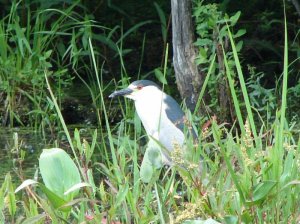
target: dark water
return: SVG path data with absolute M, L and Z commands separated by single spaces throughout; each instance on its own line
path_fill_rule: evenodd
M 38 158 L 43 149 L 49 145 L 45 139 L 39 134 L 30 129 L 19 128 L 15 128 L 11 129 L 2 127 L 0 130 L 0 187 L 6 175 L 9 171 L 11 175 L 14 182 L 20 183 L 21 181 L 19 177 L 18 178 L 18 173 L 22 175 L 26 179 L 33 179 L 33 176 L 38 166 Z M 24 160 L 21 160 L 21 150 L 25 155 Z
M 39 157 L 43 150 L 43 149 L 57 147 L 62 148 L 72 155 L 68 142 L 64 133 L 60 132 L 53 134 L 56 136 L 42 136 L 40 132 L 36 132 L 32 129 L 24 128 L 3 128 L 3 126 L 0 130 L 0 188 L 2 184 L 7 173 L 10 172 L 13 180 L 16 184 L 20 184 L 22 181 L 20 177 L 20 173 L 23 180 L 28 179 L 34 179 L 34 175 L 38 168 L 38 162 Z M 70 135 L 73 136 L 75 128 L 79 131 L 81 138 L 83 138 L 89 142 L 92 142 L 91 138 L 96 128 L 92 127 L 86 128 L 88 127 L 81 125 L 69 125 L 68 127 Z M 24 160 L 20 160 L 22 152 L 25 155 Z

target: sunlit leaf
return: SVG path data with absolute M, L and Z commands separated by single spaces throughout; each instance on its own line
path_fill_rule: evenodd
M 80 189 L 81 188 L 86 187 L 90 187 L 92 186 L 88 183 L 80 183 L 76 184 L 73 186 L 63 194 L 66 195 L 70 193 Z
M 38 184 L 38 182 L 34 180 L 30 179 L 25 180 L 18 188 L 17 186 L 17 189 L 15 190 L 15 194 L 16 193 L 21 190 L 29 186 L 34 184 Z
M 79 192 L 74 190 L 71 194 L 65 195 L 63 194 L 75 185 L 81 183 L 80 173 L 77 167 L 73 161 L 70 157 L 64 150 L 57 148 L 53 148 L 51 149 L 44 149 L 40 157 L 39 161 L 39 165 L 42 177 L 46 187 L 53 192 L 62 198 L 67 201 L 72 200 L 73 196 L 74 196 Z

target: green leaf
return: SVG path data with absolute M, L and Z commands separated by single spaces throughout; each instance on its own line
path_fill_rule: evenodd
M 252 202 L 258 202 L 264 199 L 269 195 L 271 191 L 277 184 L 277 182 L 276 181 L 272 181 L 268 180 L 269 181 L 264 181 L 256 185 L 253 192 L 253 198 Z
M 53 192 L 45 186 L 42 184 L 37 185 L 40 187 L 43 192 L 47 197 L 49 201 L 50 201 L 54 208 L 60 208 L 61 211 L 69 212 L 71 208 L 72 207 L 61 207 L 67 203 L 68 202 L 61 197 Z
M 45 222 L 41 222 L 47 217 L 47 214 L 45 213 L 41 213 L 43 214 L 39 214 L 35 216 L 29 218 L 23 221 L 22 224 L 30 224 L 39 223 L 43 223 Z
M 101 42 L 102 43 L 108 46 L 108 47 L 116 52 L 118 52 L 118 48 L 115 42 L 114 42 L 105 36 L 101 34 L 95 34 L 93 35 L 93 39 L 94 39 Z
M 224 217 L 224 223 L 229 224 L 237 224 L 238 222 L 238 217 L 236 216 L 228 216 Z
M 238 32 L 234 35 L 232 36 L 235 38 L 237 38 L 244 35 L 246 32 L 246 30 L 245 29 L 242 29 L 238 30 Z
M 14 192 L 9 191 L 8 194 L 8 198 L 7 196 L 8 202 L 8 208 L 10 216 L 14 217 L 14 216 L 16 212 L 16 200 Z
M 230 18 L 231 23 L 232 22 L 231 26 L 234 26 L 238 20 L 241 14 L 241 11 L 238 11 L 236 14 L 231 17 Z
M 119 189 L 118 193 L 116 197 L 116 203 L 115 207 L 118 207 L 123 201 L 124 203 L 124 201 L 129 189 L 129 184 L 127 183 L 126 182 L 125 186 L 121 186 Z
M 187 220 L 182 223 L 185 224 L 219 224 L 221 223 L 216 221 L 216 220 L 210 218 L 206 220 L 200 220 L 202 219 L 196 220 Z
M 46 59 L 50 58 L 51 54 L 52 54 L 52 50 L 49 50 L 45 52 L 44 55 L 45 60 Z
M 83 151 L 81 143 L 80 134 L 77 128 L 75 128 L 74 134 L 74 138 L 76 146 L 82 156 L 83 152 Z
M 160 147 L 154 140 L 150 139 L 150 140 L 148 143 L 144 157 L 141 165 L 140 172 L 140 176 L 142 181 L 148 184 L 153 176 L 155 170 L 161 168 L 163 164 L 162 161 L 161 151 Z
M 209 39 L 205 38 L 205 39 L 198 38 L 196 42 L 195 43 L 196 46 L 203 46 L 212 45 L 213 43 L 213 41 Z
M 86 158 L 87 162 L 90 161 L 90 160 L 92 156 L 96 145 L 97 139 L 97 129 L 95 129 L 95 130 L 92 137 L 92 142 L 91 146 L 88 147 L 88 151 L 86 151 Z M 86 144 L 88 145 L 87 141 Z
M 10 216 L 14 217 L 14 216 L 16 212 L 16 200 L 11 177 L 10 173 L 9 173 L 5 176 L 5 180 L 2 185 L 0 191 L 0 201 L 1 199 L 0 206 L 0 214 L 4 206 L 6 205 L 8 208 L 8 209 Z M 4 199 L 6 198 L 6 200 Z M 1 221 L 1 217 L 0 219 Z M 5 196 L 6 194 L 6 197 Z
M 156 68 L 155 70 L 154 68 L 154 73 L 156 77 L 162 84 L 167 85 L 167 81 L 164 75 L 160 69 L 161 68 Z
M 92 186 L 88 183 L 86 183 L 82 182 L 84 183 L 79 183 L 73 186 L 64 193 L 64 195 L 66 195 L 79 189 L 85 187 L 90 187 Z
M 282 188 L 281 190 L 283 190 L 288 187 L 294 185 L 300 185 L 300 181 L 296 180 L 294 180 L 290 182 L 283 187 Z
M 241 218 L 242 222 L 245 223 L 253 223 L 253 216 L 249 214 L 249 210 L 248 212 L 247 210 L 243 212 Z
M 140 28 L 141 27 L 148 24 L 151 24 L 152 22 L 153 21 L 150 20 L 146 21 L 140 22 L 136 24 L 126 31 L 116 43 L 117 44 L 121 43 L 125 38 L 133 32 L 134 32 Z
M 158 14 L 160 19 L 161 25 L 162 34 L 164 42 L 168 41 L 167 40 L 167 22 L 165 14 L 161 7 L 155 2 L 154 1 L 154 5 Z
M 243 41 L 239 41 L 236 46 L 236 51 L 239 52 L 241 51 L 239 50 L 241 50 L 243 45 Z
M 34 184 L 38 184 L 38 182 L 34 180 L 30 179 L 25 180 L 18 188 L 17 186 L 17 189 L 15 190 L 15 194 L 16 193 L 26 187 Z
M 44 149 L 40 157 L 39 161 L 39 165 L 42 177 L 46 187 L 65 200 L 68 201 L 72 200 L 74 196 L 79 192 L 75 191 L 67 195 L 64 195 L 65 192 L 75 185 L 81 182 L 80 174 L 78 168 L 70 157 L 64 150 L 57 148 L 50 149 Z
M 7 173 L 5 177 L 5 179 L 1 186 L 0 191 L 0 211 L 4 208 L 5 204 L 5 195 L 9 184 L 10 186 L 11 182 L 11 177 L 10 173 Z

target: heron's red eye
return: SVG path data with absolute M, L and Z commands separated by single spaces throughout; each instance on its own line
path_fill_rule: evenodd
M 140 85 L 136 87 L 138 88 L 136 89 L 140 90 L 144 87 Z

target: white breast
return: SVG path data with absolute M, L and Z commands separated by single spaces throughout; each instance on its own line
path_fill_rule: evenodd
M 167 96 L 163 92 L 156 90 L 158 91 L 151 91 L 151 94 L 145 94 L 139 99 L 135 99 L 135 104 L 136 110 L 148 135 L 158 140 L 163 146 L 169 150 L 172 150 L 174 142 L 179 143 L 177 144 L 183 145 L 184 141 L 184 134 L 171 122 L 167 116 L 165 111 L 167 106 L 161 101 Z

